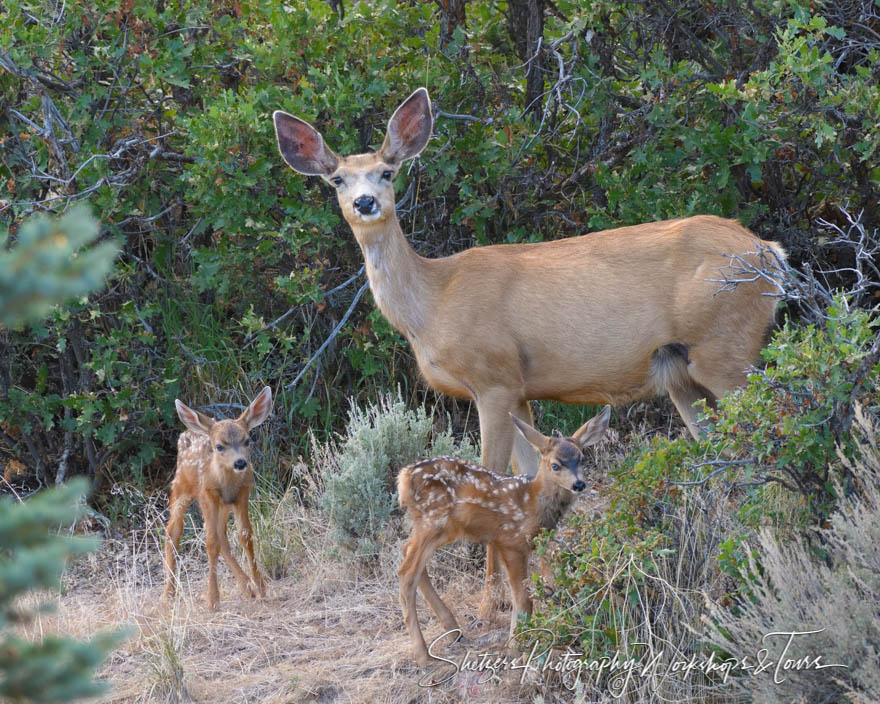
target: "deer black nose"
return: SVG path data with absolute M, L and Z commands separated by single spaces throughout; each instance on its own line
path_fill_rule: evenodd
M 243 459 L 239 459 L 235 461 L 234 465 L 233 465 L 235 469 L 240 471 L 245 469 L 247 465 L 247 462 Z
M 579 480 L 572 485 L 572 490 L 576 492 L 582 492 L 586 487 L 586 485 L 583 481 Z
M 361 196 L 354 200 L 354 206 L 361 214 L 368 215 L 374 213 L 376 204 L 374 196 Z

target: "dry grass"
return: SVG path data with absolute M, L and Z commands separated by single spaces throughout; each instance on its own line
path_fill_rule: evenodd
M 270 581 L 265 600 L 244 600 L 225 566 L 220 569 L 221 604 L 216 613 L 204 607 L 207 564 L 199 521 L 188 518 L 180 562 L 180 583 L 176 603 L 165 611 L 159 601 L 164 577 L 161 556 L 162 514 L 154 507 L 144 529 L 125 538 L 107 540 L 100 551 L 74 564 L 67 574 L 65 594 L 57 600 L 57 610 L 41 616 L 31 625 L 31 636 L 60 631 L 82 639 L 105 629 L 130 628 L 131 636 L 113 653 L 100 673 L 113 687 L 100 702 L 265 702 L 455 702 L 474 697 L 485 702 L 532 702 L 541 687 L 532 677 L 521 683 L 519 672 L 504 672 L 494 681 L 480 683 L 478 675 L 463 673 L 440 685 L 427 688 L 418 683 L 432 671 L 414 666 L 398 603 L 397 567 L 403 538 L 395 537 L 384 546 L 379 562 L 371 569 L 358 568 L 346 561 L 327 557 L 333 551 L 326 519 L 303 508 L 291 495 L 271 511 L 271 522 L 279 528 L 270 538 L 284 546 L 286 563 L 275 568 L 287 575 Z M 507 632 L 510 612 L 501 612 L 492 624 L 474 624 L 483 574 L 468 545 L 441 550 L 430 567 L 438 590 L 456 612 L 469 640 L 444 649 L 443 656 L 457 660 L 468 650 L 500 652 Z M 428 640 L 443 632 L 429 608 L 420 600 L 419 610 Z M 591 511 L 589 498 L 581 506 Z

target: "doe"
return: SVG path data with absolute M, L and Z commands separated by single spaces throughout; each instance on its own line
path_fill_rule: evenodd
M 204 519 L 206 532 L 206 547 L 209 560 L 209 575 L 206 599 L 208 607 L 213 610 L 217 608 L 219 600 L 216 572 L 217 557 L 220 552 L 246 597 L 265 596 L 265 586 L 254 556 L 252 529 L 248 514 L 248 498 L 255 481 L 249 457 L 249 432 L 265 421 L 272 409 L 272 391 L 267 385 L 237 419 L 218 421 L 175 400 L 178 416 L 187 428 L 179 437 L 177 463 L 169 500 L 170 516 L 166 529 L 165 557 L 166 583 L 162 598 L 166 603 L 175 593 L 176 554 L 182 532 L 184 515 L 192 499 L 196 498 Z M 226 527 L 230 511 L 234 513 L 240 542 L 248 559 L 251 575 L 250 581 L 231 552 Z
M 513 431 L 508 412 L 531 424 L 530 400 L 551 400 L 574 404 L 620 404 L 666 392 L 695 438 L 700 434 L 694 402 L 704 398 L 710 406 L 726 392 L 743 384 L 773 320 L 776 286 L 772 281 L 786 256 L 781 245 L 760 239 L 735 221 L 705 215 L 617 228 L 552 241 L 474 247 L 441 259 L 421 257 L 406 240 L 395 209 L 394 179 L 405 162 L 422 152 L 431 138 L 434 121 L 428 92 L 420 87 L 394 111 L 378 152 L 338 156 L 310 123 L 281 111 L 273 113 L 278 146 L 285 163 L 301 174 L 320 176 L 335 189 L 337 201 L 362 251 L 373 297 L 386 319 L 409 340 L 421 374 L 433 390 L 476 401 L 482 446 L 481 465 L 504 474 L 512 457 L 518 473 L 533 473 L 537 458 L 531 446 Z M 486 619 L 493 611 L 490 587 L 496 561 L 492 548 L 487 551 L 487 577 L 480 614 Z M 742 266 L 767 271 L 762 275 L 736 274 Z
M 588 421 L 570 437 L 547 437 L 511 413 L 516 428 L 541 457 L 538 472 L 533 476 L 502 476 L 476 464 L 448 457 L 428 459 L 400 470 L 397 483 L 400 503 L 412 518 L 412 535 L 403 547 L 403 561 L 398 571 L 401 609 L 410 637 L 416 662 L 421 666 L 428 664 L 428 652 L 416 612 L 416 590 L 417 586 L 446 630 L 459 630 L 456 618 L 434 589 L 426 569 L 427 562 L 436 548 L 460 539 L 483 543 L 496 549 L 506 570 L 515 605 L 509 629 L 512 637 L 519 612 L 531 614 L 531 604 L 524 582 L 533 539 L 542 528 L 553 529 L 574 499 L 574 494 L 587 488 L 582 473 L 584 462 L 583 448 L 598 442 L 608 427 L 611 407 L 606 405 L 602 413 Z

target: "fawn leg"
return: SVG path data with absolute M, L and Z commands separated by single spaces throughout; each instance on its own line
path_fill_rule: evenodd
M 253 598 L 255 595 L 254 591 L 247 576 L 237 561 L 232 553 L 227 534 L 227 525 L 229 513 L 232 508 L 232 505 L 222 505 L 218 509 L 217 535 L 220 551 L 227 566 L 235 578 L 241 591 L 246 597 Z
M 206 595 L 206 605 L 211 610 L 216 610 L 219 602 L 219 591 L 217 583 L 216 569 L 217 559 L 220 552 L 219 527 L 220 500 L 216 493 L 209 490 L 204 490 L 197 499 L 205 521 L 206 537 L 206 548 L 209 564 L 208 587 Z
M 520 612 L 530 616 L 533 606 L 527 592 L 525 583 L 528 559 L 531 550 L 511 547 L 504 547 L 499 550 L 501 560 L 506 570 L 515 605 L 511 616 L 510 635 L 512 648 L 512 640 Z
M 253 529 L 249 518 L 248 507 L 249 489 L 241 489 L 233 508 L 237 529 L 238 539 L 246 555 L 248 561 L 252 579 L 252 583 L 249 587 L 255 589 L 255 594 L 261 597 L 265 596 L 265 586 L 263 577 L 258 568 L 254 553 L 253 540 Z
M 169 501 L 170 517 L 166 527 L 165 552 L 165 562 L 166 580 L 161 602 L 166 603 L 174 596 L 176 587 L 176 556 L 182 532 L 185 513 L 193 497 L 177 489 L 173 483 Z
M 421 582 L 421 578 L 427 561 L 436 547 L 436 542 L 432 542 L 429 538 L 424 539 L 416 531 L 404 547 L 404 559 L 398 571 L 399 579 L 399 597 L 405 623 L 409 632 L 414 658 L 419 666 L 427 666 L 429 659 L 427 648 L 419 623 L 416 608 L 416 588 Z

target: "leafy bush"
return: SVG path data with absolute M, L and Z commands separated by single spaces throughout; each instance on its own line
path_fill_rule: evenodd
M 397 507 L 396 476 L 401 468 L 425 457 L 444 455 L 475 459 L 477 453 L 467 438 L 456 444 L 448 429 L 441 432 L 434 432 L 432 418 L 423 406 L 408 410 L 398 392 L 398 396 L 385 395 L 364 409 L 352 404 L 342 445 L 325 448 L 321 460 L 327 475 L 321 503 L 329 515 L 338 542 L 352 549 L 357 556 L 363 558 L 375 556 L 378 552 L 382 535 Z
M 709 654 L 700 638 L 707 595 L 718 605 L 747 603 L 752 593 L 762 604 L 760 626 L 766 630 L 774 617 L 790 621 L 791 610 L 776 614 L 767 592 L 767 584 L 786 594 L 788 582 L 801 580 L 801 564 L 776 558 L 775 576 L 762 576 L 749 545 L 753 534 L 767 526 L 781 527 L 784 536 L 819 529 L 854 489 L 876 481 L 857 465 L 865 449 L 852 435 L 852 421 L 860 411 L 876 419 L 880 411 L 880 351 L 874 315 L 851 307 L 845 294 L 827 300 L 817 323 L 798 327 L 788 323 L 776 332 L 763 354 L 768 366 L 751 372 L 746 385 L 720 399 L 717 409 L 706 412 L 706 436 L 700 440 L 656 438 L 613 470 L 612 508 L 598 521 L 579 513 L 550 542 L 546 536 L 538 551 L 551 554 L 553 588 L 536 581 L 541 601 L 529 626 L 542 626 L 592 659 L 619 651 L 646 662 L 665 649 L 665 658 Z M 727 696 L 719 678 L 701 676 L 697 679 L 675 678 L 638 686 L 667 688 L 664 696 Z M 756 647 L 757 615 L 746 633 L 738 632 L 735 611 L 722 620 L 741 650 Z M 863 564 L 874 530 L 867 530 L 855 550 L 838 559 L 843 574 Z M 871 634 L 852 643 L 848 654 L 853 657 L 874 647 Z M 872 581 L 870 564 L 852 582 Z M 597 693 L 607 693 L 611 680 L 594 683 Z M 812 548 L 819 553 L 835 551 L 823 541 Z M 864 695 L 874 686 L 866 680 L 857 686 Z M 552 550 L 553 542 L 563 543 L 564 550 Z M 792 607 L 799 601 L 789 593 Z M 862 620 L 864 609 L 852 617 Z M 752 563 L 752 574 L 742 569 Z M 809 559 L 805 551 L 797 560 Z
M 12 626 L 28 622 L 34 615 L 21 608 L 21 596 L 38 589 L 58 590 L 67 559 L 96 549 L 95 540 L 66 537 L 56 533 L 61 525 L 74 523 L 81 514 L 87 482 L 76 480 L 23 501 L 0 495 L 0 681 L 0 696 L 14 702 L 61 702 L 102 693 L 104 686 L 94 681 L 95 670 L 120 639 L 120 634 L 102 634 L 85 643 L 48 635 L 37 642 L 24 640 L 7 631 Z M 53 307 L 76 295 L 85 295 L 100 285 L 113 260 L 116 248 L 108 242 L 87 250 L 79 251 L 96 238 L 97 224 L 84 210 L 78 209 L 57 221 L 36 217 L 24 222 L 15 245 L 8 251 L 0 250 L 0 323 L 13 326 L 36 321 Z M 6 244 L 8 235 L 0 235 L 0 248 Z
M 420 254 L 437 257 L 477 244 L 557 239 L 595 228 L 708 211 L 738 218 L 764 236 L 783 240 L 796 261 L 849 263 L 850 256 L 828 238 L 817 217 L 840 223 L 839 205 L 848 205 L 876 225 L 878 118 L 876 4 L 864 3 L 847 13 L 834 6 L 764 0 L 725 7 L 691 2 L 559 2 L 526 32 L 522 2 L 375 3 L 155 3 L 149 0 L 61 4 L 9 1 L 0 18 L 0 139 L 0 217 L 14 234 L 35 209 L 59 213 L 82 200 L 102 217 L 102 237 L 120 241 L 121 253 L 107 290 L 58 313 L 33 330 L 14 331 L 0 339 L 0 453 L 27 470 L 27 487 L 54 481 L 57 466 L 92 478 L 94 495 L 113 519 L 128 511 L 109 491 L 118 482 L 148 492 L 167 483 L 175 435 L 174 396 L 230 402 L 215 389 L 289 385 L 331 333 L 357 292 L 362 258 L 325 185 L 289 172 L 278 157 L 269 116 L 279 107 L 313 121 L 341 154 L 379 146 L 391 108 L 420 84 L 429 87 L 436 111 L 435 140 L 398 183 L 402 223 Z M 350 397 L 362 405 L 385 389 L 418 384 L 408 346 L 364 297 L 319 361 L 278 398 L 286 412 L 281 442 L 288 457 L 307 452 L 310 430 L 323 442 L 342 430 Z M 457 414 L 458 405 L 443 398 L 444 410 Z
M 94 682 L 95 671 L 120 640 L 120 634 L 99 634 L 86 643 L 56 636 L 46 636 L 35 642 L 15 636 L 8 629 L 16 624 L 27 623 L 34 615 L 20 608 L 19 597 L 33 590 L 60 590 L 61 576 L 68 558 L 95 550 L 98 542 L 92 539 L 74 538 L 58 534 L 59 526 L 72 524 L 82 513 L 82 500 L 88 484 L 82 480 L 75 480 L 66 485 L 45 491 L 24 502 L 18 502 L 8 497 L 0 497 L 0 641 L 0 696 L 14 702 L 62 702 L 99 694 L 105 690 L 103 683 Z
M 766 528 L 759 533 L 755 557 L 740 566 L 742 581 L 750 584 L 750 598 L 740 600 L 735 611 L 716 606 L 710 610 L 715 621 L 707 636 L 724 653 L 737 658 L 755 657 L 757 644 L 770 648 L 771 657 L 781 657 L 788 636 L 764 640 L 765 634 L 773 632 L 816 632 L 794 637 L 785 654 L 785 660 L 812 662 L 820 655 L 822 665 L 842 665 L 831 669 L 803 668 L 797 672 L 784 667 L 776 681 L 770 676 L 742 679 L 739 684 L 749 689 L 755 702 L 799 701 L 809 703 L 849 700 L 859 702 L 880 701 L 880 674 L 876 666 L 876 655 L 880 650 L 880 458 L 876 423 L 858 407 L 853 436 L 859 447 L 858 460 L 840 459 L 857 480 L 851 493 L 840 501 L 827 526 L 819 532 L 823 558 L 817 556 L 815 547 L 801 539 L 782 538 Z

